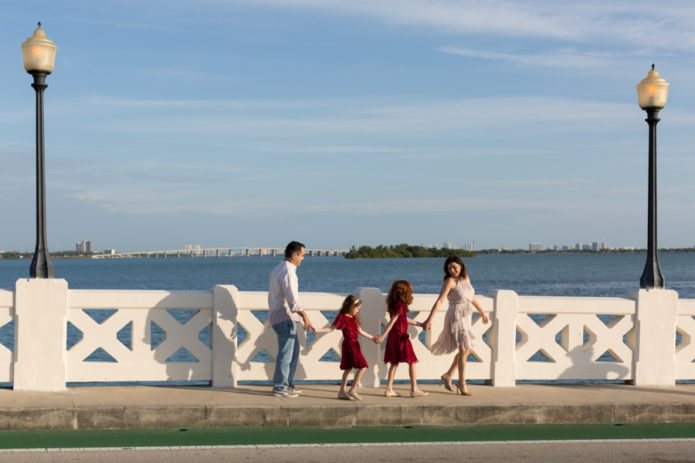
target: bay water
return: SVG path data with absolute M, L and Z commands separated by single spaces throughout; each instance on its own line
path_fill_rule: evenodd
M 645 253 L 566 253 L 506 254 L 482 254 L 464 260 L 477 294 L 487 295 L 492 289 L 511 289 L 522 295 L 623 297 L 631 290 L 637 289 L 646 258 Z M 232 284 L 242 291 L 267 291 L 269 271 L 280 261 L 281 257 L 227 257 L 108 259 L 54 259 L 55 277 L 67 279 L 70 289 L 133 289 L 208 290 L 217 284 Z M 307 257 L 298 270 L 300 291 L 348 293 L 358 287 L 377 287 L 386 293 L 395 279 L 405 279 L 411 282 L 416 293 L 438 293 L 442 283 L 444 258 L 380 259 L 346 259 L 342 257 Z M 695 252 L 661 252 L 659 259 L 667 288 L 677 291 L 680 298 L 695 298 Z M 16 279 L 29 277 L 29 260 L 0 260 L 0 288 L 14 289 Z

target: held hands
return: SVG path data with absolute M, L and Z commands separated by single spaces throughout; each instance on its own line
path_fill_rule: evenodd
M 376 344 L 380 344 L 382 343 L 384 338 L 383 335 L 378 335 L 380 336 L 373 336 L 372 339 Z

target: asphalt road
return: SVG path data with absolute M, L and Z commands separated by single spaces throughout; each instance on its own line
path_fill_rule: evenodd
M 85 462 L 96 463 L 117 461 L 122 462 L 164 463 L 189 462 L 203 463 L 220 461 L 253 462 L 263 461 L 308 463 L 329 461 L 333 463 L 362 461 L 379 462 L 415 462 L 435 460 L 439 462 L 480 462 L 489 463 L 497 461 L 530 462 L 627 462 L 631 463 L 648 462 L 695 462 L 695 439 L 682 440 L 653 440 L 524 442 L 491 442 L 401 445 L 386 444 L 380 445 L 362 445 L 270 446 L 235 448 L 119 450 L 59 451 L 16 451 L 0 453 L 0 462 L 24 463 L 29 462 Z

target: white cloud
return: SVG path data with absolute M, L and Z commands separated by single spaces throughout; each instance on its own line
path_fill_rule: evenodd
M 540 66 L 570 68 L 605 68 L 616 64 L 616 56 L 610 53 L 592 52 L 581 52 L 573 48 L 569 48 L 553 50 L 540 54 L 524 54 L 502 53 L 462 48 L 451 46 L 447 46 L 438 48 L 438 50 L 448 54 L 491 60 L 502 60 L 530 66 Z
M 390 24 L 433 29 L 443 32 L 463 35 L 484 34 L 536 38 L 550 38 L 579 43 L 603 43 L 610 41 L 638 48 L 660 47 L 669 49 L 690 50 L 695 46 L 695 34 L 691 26 L 695 20 L 695 12 L 690 1 L 670 1 L 655 8 L 653 1 L 619 1 L 585 0 L 580 2 L 569 0 L 548 1 L 544 0 L 514 0 L 481 2 L 474 0 L 345 0 L 232 0 L 231 3 L 245 3 L 273 5 L 277 7 L 313 9 L 369 17 Z
M 386 154 L 407 153 L 417 151 L 413 148 L 400 147 L 380 146 L 341 145 L 325 146 L 315 146 L 307 145 L 303 146 L 273 145 L 266 144 L 262 145 L 248 145 L 246 149 L 257 152 L 286 153 L 321 154 Z
M 327 100 L 243 100 L 217 99 L 153 99 L 131 98 L 120 98 L 102 95 L 96 95 L 82 100 L 64 101 L 55 103 L 71 107 L 76 105 L 89 106 L 95 105 L 100 106 L 131 108 L 142 108 L 159 110 L 165 108 L 193 110 L 197 109 L 202 111 L 215 110 L 241 111 L 246 110 L 260 111 L 265 110 L 284 110 L 317 109 L 343 106 L 354 100 L 343 100 L 339 99 Z
M 491 182 L 498 185 L 523 186 L 558 186 L 574 184 L 582 185 L 587 184 L 594 183 L 594 180 L 590 179 L 572 178 L 555 178 L 551 179 L 538 179 L 516 180 L 502 180 Z
M 378 216 L 398 214 L 443 213 L 474 211 L 541 210 L 553 212 L 580 211 L 589 212 L 634 209 L 634 204 L 619 204 L 606 201 L 599 203 L 589 200 L 572 201 L 548 199 L 540 200 L 512 198 L 471 198 L 467 197 L 453 198 L 447 198 L 415 199 L 349 201 L 307 202 L 302 205 L 302 212 L 310 214 L 336 213 L 365 216 Z M 263 217 L 284 214 L 296 208 L 296 202 L 287 202 L 280 200 L 268 201 L 263 199 L 215 200 L 195 198 L 187 194 L 170 195 L 141 192 L 124 192 L 120 190 L 93 190 L 71 194 L 73 198 L 94 203 L 109 211 L 135 214 L 174 215 L 194 212 L 220 216 Z
M 290 101 L 232 101 L 222 102 L 202 100 L 116 100 L 99 106 L 105 117 L 81 120 L 82 128 L 107 132 L 148 133 L 154 136 L 188 134 L 239 138 L 246 137 L 270 136 L 274 138 L 286 136 L 299 137 L 333 134 L 353 134 L 357 136 L 376 134 L 387 136 L 399 134 L 408 136 L 487 128 L 535 126 L 535 130 L 544 130 L 538 123 L 545 123 L 551 132 L 561 125 L 566 132 L 580 131 L 589 128 L 596 130 L 613 130 L 623 122 L 633 124 L 636 112 L 635 105 L 551 97 L 497 97 L 450 100 L 433 100 L 404 104 L 375 104 L 368 100 L 353 100 L 350 105 L 323 100 L 294 102 Z M 109 105 L 133 108 L 154 106 L 168 108 L 167 113 L 159 113 L 156 118 L 134 111 L 129 113 L 129 117 L 107 117 Z M 76 111 L 84 104 L 63 102 Z M 287 112 L 271 111 L 282 106 Z
M 530 6 L 525 2 L 506 2 L 490 1 L 486 2 L 466 1 L 396 0 L 354 0 L 347 2 L 340 0 L 255 0 L 251 3 L 262 3 L 287 8 L 310 8 L 371 17 L 390 24 L 432 28 L 452 33 L 470 34 L 475 33 L 500 33 L 518 36 L 578 38 L 580 34 L 577 25 L 573 23 L 563 8 L 550 9 Z
M 120 185 L 123 189 L 127 185 L 136 185 L 140 188 L 161 188 L 172 187 L 177 190 L 194 186 L 224 185 L 232 179 L 236 179 L 241 176 L 241 170 L 226 164 L 213 166 L 194 162 L 180 162 L 156 160 L 110 161 L 56 157 L 53 161 L 53 165 L 48 173 L 51 183 L 68 191 L 80 191 L 86 188 L 91 190 L 93 186 Z

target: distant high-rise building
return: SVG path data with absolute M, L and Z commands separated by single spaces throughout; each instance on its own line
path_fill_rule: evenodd
M 597 242 L 592 242 L 592 243 L 591 247 L 593 251 L 598 252 L 603 250 L 606 249 L 606 244 L 605 242 L 601 242 L 595 241 Z
M 93 242 L 84 240 L 79 243 L 76 243 L 76 252 L 81 253 L 92 253 L 92 243 Z
M 529 250 L 532 251 L 541 251 L 543 248 L 542 243 L 538 243 L 532 242 L 529 245 Z

